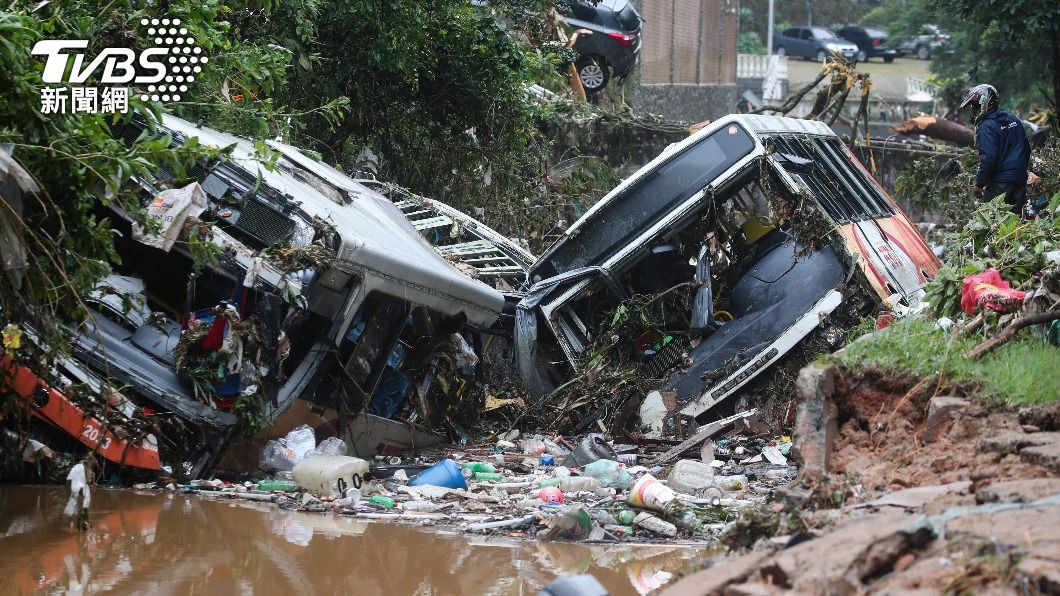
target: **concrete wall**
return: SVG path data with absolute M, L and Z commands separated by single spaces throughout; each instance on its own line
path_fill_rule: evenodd
M 633 96 L 633 104 L 639 108 L 672 119 L 693 122 L 717 118 L 735 112 L 739 96 L 737 85 L 642 85 L 634 85 Z
M 738 0 L 633 0 L 634 5 L 646 19 L 642 31 L 641 63 L 634 72 L 630 102 L 637 108 L 675 120 L 694 122 L 717 118 L 735 111 L 739 95 L 736 83 L 736 39 Z

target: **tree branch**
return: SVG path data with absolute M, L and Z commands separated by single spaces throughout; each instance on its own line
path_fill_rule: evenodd
M 1046 323 L 1056 320 L 1060 320 L 1060 310 L 1051 310 L 1037 313 L 1028 314 L 1014 320 L 1001 332 L 981 343 L 966 354 L 968 358 L 974 360 L 979 358 L 1001 345 L 1012 339 L 1021 328 Z

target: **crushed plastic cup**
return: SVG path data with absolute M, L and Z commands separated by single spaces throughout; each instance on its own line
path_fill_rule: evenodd
M 636 507 L 662 512 L 666 510 L 667 504 L 676 499 L 676 493 L 671 489 L 663 484 L 650 474 L 646 474 L 633 485 L 626 502 Z

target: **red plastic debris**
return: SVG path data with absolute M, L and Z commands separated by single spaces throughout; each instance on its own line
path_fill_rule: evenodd
M 991 268 L 979 274 L 965 277 L 963 281 L 962 290 L 961 307 L 966 313 L 971 314 L 977 309 L 986 308 L 1002 313 L 1009 312 L 1023 304 L 1026 296 L 1025 292 L 1012 289 L 1011 285 L 1003 279 L 997 269 Z

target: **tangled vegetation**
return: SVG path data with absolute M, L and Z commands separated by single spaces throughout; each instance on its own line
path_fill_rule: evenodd
M 1007 403 L 1037 403 L 1057 399 L 1054 383 L 1047 382 L 1060 362 L 1060 350 L 1055 349 L 1060 302 L 1060 143 L 1052 142 L 1035 150 L 1030 167 L 1041 179 L 1028 187 L 1028 197 L 1036 203 L 1037 217 L 1027 218 L 1013 213 L 1000 197 L 988 203 L 978 202 L 969 190 L 977 167 L 976 154 L 968 149 L 939 169 L 936 162 L 924 158 L 913 163 L 898 179 L 898 192 L 910 197 L 918 207 L 942 212 L 954 223 L 943 236 L 943 267 L 927 287 L 928 310 L 924 316 L 901 322 L 866 340 L 853 343 L 839 355 L 840 362 L 851 368 L 879 368 L 922 376 L 943 375 L 949 380 L 971 383 L 985 395 Z M 1000 312 L 984 308 L 970 315 L 961 310 L 966 278 L 995 268 L 1014 289 L 1026 292 L 1027 299 Z

